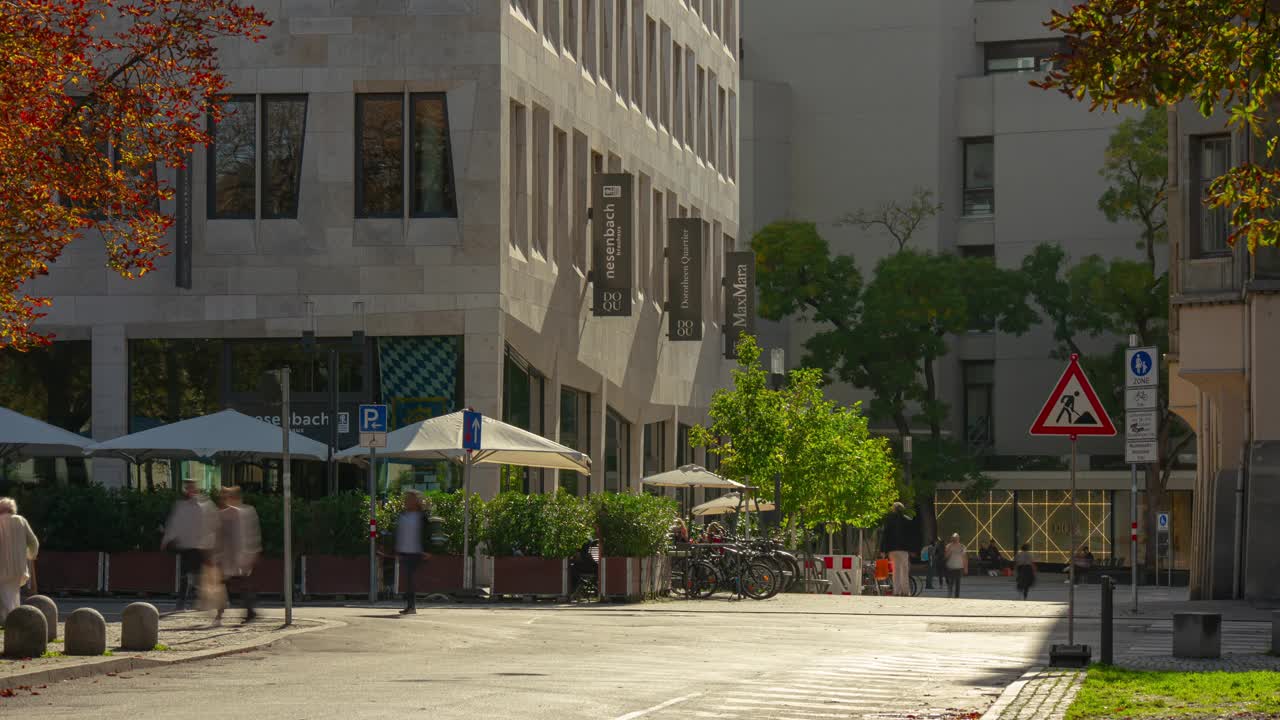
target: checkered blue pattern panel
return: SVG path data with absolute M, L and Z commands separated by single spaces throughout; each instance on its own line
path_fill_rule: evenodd
M 454 411 L 458 404 L 455 396 L 460 337 L 455 336 L 435 336 L 431 337 L 381 337 L 378 342 L 381 394 L 384 401 L 391 406 L 390 426 L 394 429 L 434 416 Z

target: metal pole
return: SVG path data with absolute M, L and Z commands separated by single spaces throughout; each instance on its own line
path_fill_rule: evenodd
M 337 347 L 330 347 L 329 358 L 330 376 L 329 380 L 331 385 L 330 392 L 329 442 L 327 470 L 329 495 L 336 494 L 338 489 L 337 473 L 334 455 L 338 447 L 339 368 L 340 360 Z
M 283 431 L 282 448 L 283 523 L 284 545 L 283 582 L 285 613 L 284 625 L 291 625 L 293 612 L 293 565 L 292 542 L 291 501 L 291 478 L 289 440 L 291 421 L 290 398 L 290 368 L 284 367 L 281 371 L 282 413 L 282 427 Z
M 471 560 L 470 515 L 470 489 L 472 458 L 472 453 L 468 451 L 464 467 L 464 518 L 464 544 L 463 551 L 464 571 L 463 586 L 466 591 L 472 589 L 473 569 Z
M 369 451 L 369 474 L 368 479 L 369 501 L 369 557 L 370 561 L 369 570 L 369 601 L 372 605 L 377 599 L 377 567 L 376 548 L 377 526 L 376 513 L 377 509 L 376 488 L 376 448 L 370 446 Z
M 1068 562 L 1069 574 L 1068 641 L 1068 645 L 1074 645 L 1074 619 L 1076 568 L 1074 557 L 1077 550 L 1076 539 L 1076 523 L 1077 519 L 1076 492 L 1077 446 L 1077 436 L 1071 435 L 1071 444 L 1070 500 L 1071 506 L 1071 514 L 1069 526 L 1070 541 Z
M 1130 554 L 1131 566 L 1131 591 L 1132 609 L 1135 614 L 1138 610 L 1138 548 L 1137 544 L 1138 530 L 1138 495 L 1137 464 L 1133 463 L 1131 467 L 1131 492 L 1130 505 L 1131 533 Z
M 1114 581 L 1110 576 L 1102 577 L 1101 590 L 1101 662 L 1105 665 L 1111 665 L 1113 660 L 1113 603 Z

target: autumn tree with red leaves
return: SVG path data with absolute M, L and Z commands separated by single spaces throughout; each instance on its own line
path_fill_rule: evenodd
M 164 239 L 173 219 L 159 211 L 159 201 L 172 198 L 173 188 L 158 175 L 159 168 L 180 168 L 193 147 L 210 142 L 205 123 L 206 112 L 218 119 L 219 104 L 209 102 L 227 87 L 219 68 L 216 42 L 223 38 L 261 39 L 269 23 L 260 11 L 231 0 L 0 0 L 0 345 L 26 349 L 49 342 L 49 337 L 31 328 L 52 300 L 24 293 L 24 283 L 45 273 L 71 241 L 90 237 L 104 242 L 109 267 L 131 279 L 153 270 L 155 260 L 166 253 Z

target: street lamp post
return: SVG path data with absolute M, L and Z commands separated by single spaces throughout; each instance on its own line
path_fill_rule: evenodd
M 770 382 L 773 390 L 781 390 L 785 379 L 785 348 L 770 348 Z M 782 502 L 781 473 L 774 473 L 774 486 L 775 514 L 777 527 L 781 528 L 784 521 L 784 514 Z

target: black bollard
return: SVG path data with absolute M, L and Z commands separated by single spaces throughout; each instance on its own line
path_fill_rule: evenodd
M 1113 609 L 1114 579 L 1109 576 L 1104 576 L 1101 585 L 1101 663 L 1105 665 L 1111 665 L 1113 660 Z

